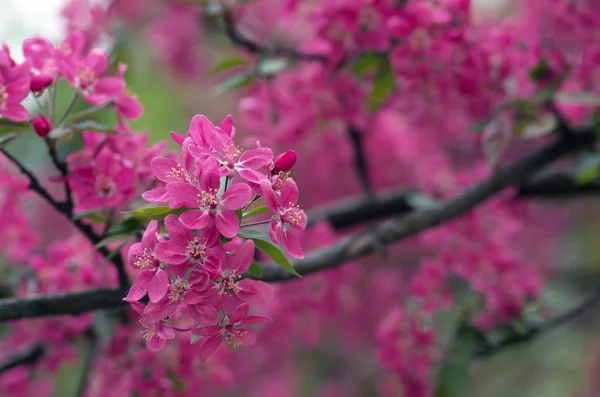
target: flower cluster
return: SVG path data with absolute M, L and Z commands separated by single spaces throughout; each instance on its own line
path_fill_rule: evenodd
M 169 214 L 161 221 L 167 236 L 161 235 L 161 225 L 156 219 L 150 222 L 143 235 L 141 242 L 134 244 L 129 251 L 129 263 L 140 271 L 126 298 L 142 316 L 145 337 L 151 350 L 163 349 L 167 340 L 174 339 L 176 331 L 192 330 L 193 334 L 205 338 L 200 354 L 202 360 L 206 360 L 215 350 L 224 338 L 235 347 L 254 344 L 257 336 L 246 325 L 267 321 L 266 317 L 248 316 L 249 305 L 263 304 L 274 296 L 271 287 L 264 282 L 243 277 L 254 261 L 256 237 L 251 239 L 247 227 L 269 223 L 271 240 L 278 245 L 280 241 L 289 254 L 297 258 L 303 258 L 303 249 L 293 230 L 303 230 L 306 226 L 306 215 L 298 206 L 298 188 L 288 172 L 295 163 L 295 152 L 283 153 L 274 160 L 271 149 L 260 147 L 244 151 L 233 143 L 235 129 L 230 115 L 216 127 L 205 116 L 197 115 L 192 120 L 185 137 L 172 132 L 173 140 L 182 146 L 181 162 L 169 157 L 155 157 L 150 163 L 160 185 L 144 193 L 143 197 L 150 202 L 169 205 Z M 171 326 L 172 316 L 183 307 L 194 322 L 193 327 L 177 328 Z M 245 222 L 252 214 L 270 213 L 269 219 L 252 223 Z M 147 294 L 149 301 L 145 306 L 138 302 Z M 266 206 L 255 207 L 262 196 Z

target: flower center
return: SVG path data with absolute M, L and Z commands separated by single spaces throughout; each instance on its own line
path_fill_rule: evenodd
M 230 295 L 234 295 L 238 294 L 241 289 L 237 283 L 238 280 L 241 279 L 241 275 L 233 275 L 228 271 L 225 273 L 223 273 L 220 282 L 222 288 L 221 292 Z
M 241 149 L 233 144 L 231 144 L 224 149 L 224 155 L 227 159 L 229 167 L 233 167 L 234 164 L 237 160 L 241 154 Z
M 84 89 L 94 84 L 96 80 L 96 76 L 94 72 L 88 67 L 87 66 L 82 69 L 79 70 L 78 75 L 80 86 L 83 90 Z
M 211 188 L 207 190 L 209 191 L 204 191 L 200 194 L 197 196 L 200 198 L 202 206 L 208 209 L 216 209 L 218 205 L 219 201 L 218 202 L 217 194 L 218 190 L 213 188 Z
M 194 262 L 202 262 L 202 260 L 206 253 L 205 248 L 205 246 L 201 243 L 197 241 L 190 241 L 187 248 L 188 255 L 191 257 Z
M 300 209 L 298 205 L 294 206 L 292 203 L 288 203 L 287 207 L 285 211 L 282 215 L 282 219 L 283 221 L 292 225 L 298 225 L 300 222 L 302 218 L 303 212 L 304 211 Z
M 145 340 L 149 340 L 157 335 L 156 329 L 146 324 L 143 319 L 140 319 L 140 322 L 143 328 L 141 332 Z
M 165 176 L 168 178 L 177 181 L 184 181 L 185 179 L 185 172 L 180 164 L 178 164 L 177 167 L 172 167 L 168 174 Z
M 237 348 L 243 345 L 243 341 L 248 331 L 241 329 L 237 329 L 232 326 L 234 325 L 228 325 L 226 328 L 227 334 L 226 332 L 226 337 L 227 343 L 231 345 L 232 347 Z
M 187 280 L 177 279 L 170 285 L 169 290 L 169 299 L 173 301 L 179 301 L 183 299 L 187 293 L 189 288 L 189 284 Z
M 113 178 L 105 175 L 101 175 L 96 178 L 96 189 L 102 196 L 106 197 L 112 195 L 115 191 L 115 184 Z
M 0 109 L 2 109 L 4 108 L 6 103 L 9 96 L 8 92 L 6 91 L 6 87 L 2 85 L 1 87 L 0 85 Z
M 154 257 L 151 252 L 149 248 L 144 248 L 142 256 L 138 256 L 135 261 L 133 265 L 140 269 L 144 269 L 150 267 L 155 267 L 157 261 Z

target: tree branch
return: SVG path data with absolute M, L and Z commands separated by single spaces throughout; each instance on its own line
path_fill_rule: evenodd
M 0 374 L 21 365 L 28 365 L 33 364 L 43 357 L 45 353 L 45 349 L 43 345 L 39 344 L 31 347 L 21 353 L 17 354 L 10 358 L 5 362 L 0 365 Z
M 34 174 L 24 167 L 20 161 L 7 152 L 4 148 L 0 148 L 0 152 L 10 160 L 22 173 L 28 177 L 29 181 L 29 189 L 34 191 L 60 213 L 66 216 L 69 221 L 83 234 L 87 237 L 90 242 L 95 245 L 102 240 L 93 230 L 92 227 L 84 223 L 78 219 L 72 219 L 71 209 L 68 203 L 60 203 L 56 201 L 40 183 Z M 129 285 L 129 278 L 125 270 L 125 265 L 120 255 L 111 255 L 111 252 L 105 247 L 101 247 L 96 250 L 114 264 L 118 273 L 119 285 L 123 287 Z
M 570 173 L 551 173 L 553 174 L 541 175 L 536 177 L 519 187 L 517 194 L 517 198 L 525 198 L 529 197 L 542 198 L 563 198 L 592 195 L 596 195 L 600 193 L 600 180 L 596 180 L 585 184 L 578 182 L 575 176 Z
M 364 139 L 363 133 L 353 126 L 349 126 L 347 129 L 347 133 L 352 143 L 354 154 L 354 160 L 355 168 L 361 187 L 366 198 L 371 200 L 373 197 L 373 193 L 368 172 L 368 167 L 363 143 Z
M 305 54 L 289 48 L 277 46 L 270 48 L 252 41 L 241 34 L 237 28 L 234 19 L 232 10 L 226 8 L 223 12 L 223 19 L 225 26 L 225 31 L 230 40 L 237 45 L 242 47 L 254 54 L 280 56 L 296 60 L 315 61 L 325 62 L 328 60 L 325 56 L 318 54 Z
M 102 309 L 112 309 L 124 306 L 127 303 L 122 300 L 128 292 L 128 288 L 115 288 L 111 289 L 99 289 L 90 291 L 65 293 L 63 294 L 35 296 L 22 298 L 10 298 L 0 300 L 0 322 L 19 319 L 45 316 L 68 315 L 76 315 L 91 311 Z

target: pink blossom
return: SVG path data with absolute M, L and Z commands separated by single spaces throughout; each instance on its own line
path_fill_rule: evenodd
M 297 206 L 298 194 L 297 184 L 291 178 L 287 178 L 282 187 L 279 197 L 274 191 L 270 183 L 266 181 L 261 183 L 263 193 L 263 197 L 267 206 L 274 214 L 270 224 L 270 238 L 277 244 L 281 240 L 286 251 L 292 256 L 296 258 L 303 258 L 304 256 L 302 247 L 297 237 L 291 233 L 290 228 L 298 230 L 304 230 L 306 226 L 307 220 L 306 214 Z
M 122 78 L 112 77 L 102 77 L 108 66 L 108 55 L 102 50 L 96 49 L 91 51 L 85 58 L 78 60 L 69 60 L 65 66 L 65 75 L 70 84 L 76 89 L 80 90 L 84 98 L 91 104 L 99 104 L 118 97 L 123 94 L 125 88 L 125 84 Z
M 32 125 L 37 135 L 43 138 L 47 136 L 52 129 L 52 123 L 43 115 L 37 115 L 32 121 Z
M 234 237 L 239 230 L 239 220 L 234 211 L 242 207 L 248 203 L 251 197 L 251 190 L 248 185 L 237 183 L 231 185 L 222 196 L 218 195 L 220 182 L 215 163 L 211 161 L 205 161 L 198 188 L 186 182 L 173 182 L 167 185 L 167 191 L 175 201 L 189 208 L 199 208 L 188 210 L 182 214 L 180 218 L 183 224 L 192 229 L 203 229 L 214 222 L 219 232 L 224 236 L 230 238 Z
M 0 117 L 4 117 L 16 121 L 24 121 L 28 119 L 29 113 L 25 107 L 21 103 L 28 95 L 30 91 L 30 66 L 27 61 L 18 65 L 10 66 L 0 66 Z
M 247 325 L 270 322 L 270 318 L 262 316 L 248 316 L 249 308 L 248 304 L 242 304 L 235 309 L 232 313 L 223 319 L 220 325 L 202 327 L 193 329 L 192 333 L 206 338 L 199 352 L 199 360 L 204 363 L 216 350 L 221 344 L 224 338 L 234 348 L 242 346 L 252 346 L 256 341 L 256 334 L 251 329 L 247 328 Z
M 289 151 L 282 153 L 274 160 L 273 164 L 272 173 L 286 172 L 290 171 L 296 162 L 297 158 L 295 151 L 289 149 Z

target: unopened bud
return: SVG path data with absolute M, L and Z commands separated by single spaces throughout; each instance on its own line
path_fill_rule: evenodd
M 48 120 L 42 115 L 37 115 L 32 121 L 32 125 L 36 133 L 41 137 L 47 137 L 49 133 L 53 128 L 51 122 Z
M 37 75 L 32 75 L 31 80 L 30 87 L 32 92 L 40 92 L 51 85 L 53 82 L 53 78 L 51 75 L 47 74 L 41 74 Z
M 281 154 L 274 160 L 273 173 L 286 172 L 290 170 L 295 164 L 297 157 L 295 151 L 290 150 Z

